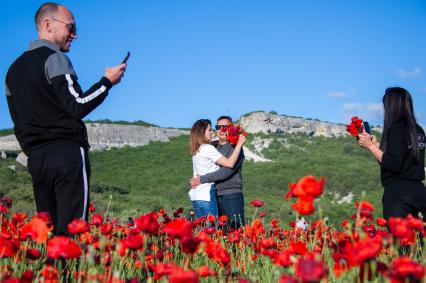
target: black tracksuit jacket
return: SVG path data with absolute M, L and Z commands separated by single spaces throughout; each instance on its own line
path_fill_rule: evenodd
M 24 152 L 28 155 L 32 147 L 58 140 L 70 140 L 78 143 L 87 150 L 88 146 L 87 131 L 82 119 L 99 105 L 105 99 L 112 84 L 107 78 L 103 77 L 86 92 L 82 91 L 77 81 L 77 76 L 69 59 L 55 44 L 46 40 L 38 40 L 31 43 L 29 50 L 23 53 L 10 67 L 6 76 L 6 93 L 9 109 L 14 125 L 15 134 Z

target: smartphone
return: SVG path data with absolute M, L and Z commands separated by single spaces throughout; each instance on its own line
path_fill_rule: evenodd
M 368 132 L 366 133 L 371 134 L 371 130 L 368 122 L 365 121 L 364 120 L 363 125 L 365 132 Z
M 125 57 L 122 62 L 122 64 L 127 63 L 127 59 L 128 60 L 130 56 L 130 52 L 127 52 L 126 56 Z

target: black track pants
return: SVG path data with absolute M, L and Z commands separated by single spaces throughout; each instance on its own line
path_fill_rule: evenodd
M 389 217 L 405 217 L 409 214 L 417 218 L 419 213 L 422 213 L 424 220 L 426 217 L 426 188 L 422 182 L 408 181 L 397 181 L 392 183 L 385 186 L 383 198 L 382 200 L 383 204 L 383 215 L 385 219 L 389 219 Z
M 36 206 L 38 212 L 47 212 L 51 215 L 53 223 L 55 227 L 55 234 L 60 235 L 69 235 L 67 225 L 73 220 L 77 218 L 88 219 L 90 166 L 86 150 L 76 143 L 68 141 L 58 141 L 56 142 L 47 144 L 31 149 L 28 161 L 28 170 L 32 177 Z

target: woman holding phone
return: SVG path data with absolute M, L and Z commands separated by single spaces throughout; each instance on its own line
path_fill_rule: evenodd
M 382 199 L 383 205 L 383 215 L 386 220 L 392 217 L 405 217 L 409 214 L 415 217 L 419 217 L 420 212 L 424 219 L 426 216 L 426 188 L 422 181 L 425 179 L 425 132 L 417 123 L 414 115 L 412 99 L 410 93 L 403 88 L 396 87 L 387 88 L 383 98 L 384 112 L 384 122 L 382 138 L 380 144 L 376 139 L 376 137 L 365 132 L 360 135 L 359 142 L 360 145 L 370 150 L 379 162 L 381 171 L 381 182 L 384 188 L 384 194 Z
M 240 135 L 239 140 L 231 156 L 227 158 L 220 153 L 214 146 L 210 144 L 213 137 L 213 132 L 211 128 L 211 121 L 207 119 L 200 119 L 194 123 L 191 130 L 189 142 L 190 152 L 192 156 L 193 166 L 193 171 L 194 175 L 204 175 L 216 171 L 222 166 L 232 168 L 237 160 L 241 149 L 246 139 L 244 135 Z M 218 212 L 216 194 L 216 188 L 214 183 L 205 183 L 189 190 L 189 194 L 196 217 L 199 218 L 211 214 L 217 216 Z

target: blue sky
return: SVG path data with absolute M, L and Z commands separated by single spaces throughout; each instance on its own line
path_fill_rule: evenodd
M 114 87 L 105 102 L 89 115 L 86 119 L 141 120 L 167 127 L 189 127 L 199 118 L 214 118 L 225 113 L 237 118 L 244 113 L 257 110 L 275 111 L 281 114 L 313 118 L 331 122 L 348 123 L 350 116 L 357 115 L 373 124 L 382 124 L 381 99 L 386 86 L 399 86 L 407 88 L 413 96 L 417 118 L 422 125 L 426 126 L 426 31 L 426 1 L 363 1 L 358 0 L 336 1 L 269 1 L 204 0 L 100 1 L 74 1 L 61 2 L 73 11 L 78 27 L 78 39 L 74 41 L 69 54 L 83 89 L 87 89 L 101 77 L 105 68 L 119 63 L 128 49 L 131 53 L 127 71 L 120 85 Z M 34 13 L 44 1 L 3 1 L 0 16 L 0 76 L 3 80 L 9 66 L 27 47 L 29 42 L 37 37 L 33 21 Z M 0 128 L 12 127 L 5 96 L 0 95 Z

